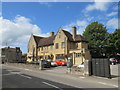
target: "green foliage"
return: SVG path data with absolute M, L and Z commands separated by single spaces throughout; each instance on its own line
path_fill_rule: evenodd
M 98 57 L 102 56 L 105 51 L 105 50 L 102 49 L 105 48 L 105 43 L 107 42 L 105 42 L 108 36 L 107 30 L 105 26 L 102 24 L 97 23 L 99 22 L 94 22 L 92 23 L 86 27 L 85 32 L 83 34 L 84 37 L 88 40 L 89 44 L 89 48 L 92 55 L 92 57 Z
M 110 33 L 108 38 L 107 41 L 107 52 L 109 56 L 113 56 L 116 57 L 117 53 L 120 53 L 120 29 L 116 29 L 114 33 Z
M 90 51 L 92 57 L 101 57 L 105 55 L 106 57 L 110 56 L 111 57 L 117 57 L 117 53 L 119 53 L 120 55 L 120 29 L 116 29 L 115 32 L 111 33 L 108 33 L 106 27 L 102 24 L 97 23 L 99 22 L 94 22 L 90 24 L 86 27 L 86 28 L 83 34 L 83 36 L 87 39 L 89 43 L 89 47 Z

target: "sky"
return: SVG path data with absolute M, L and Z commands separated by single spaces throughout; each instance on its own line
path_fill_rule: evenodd
M 0 34 L 2 38 L 2 46 L 9 46 L 16 47 L 16 46 L 20 47 L 23 53 L 27 53 L 27 45 L 31 34 L 39 35 L 41 36 L 48 37 L 50 32 L 55 32 L 55 35 L 60 27 L 67 31 L 71 32 L 72 27 L 75 26 L 77 27 L 77 34 L 82 34 L 85 30 L 86 26 L 90 24 L 95 21 L 97 21 L 100 23 L 104 24 L 108 31 L 110 33 L 114 32 L 118 27 L 118 2 L 48 2 L 50 3 L 46 2 L 2 2 L 2 17 L 0 12 L 0 30 L 2 30 L 2 32 L 0 32 Z

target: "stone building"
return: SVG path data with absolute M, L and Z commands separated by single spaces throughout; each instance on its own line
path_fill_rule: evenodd
M 2 62 L 20 62 L 21 61 L 22 53 L 22 52 L 19 47 L 14 48 L 7 46 L 9 47 L 1 48 L 1 56 Z
M 59 59 L 68 60 L 65 57 L 71 56 L 73 61 L 72 61 L 74 65 L 78 65 L 79 64 L 85 60 L 89 60 L 90 58 L 90 54 L 88 48 L 88 41 L 85 40 L 81 35 L 76 33 L 76 27 L 72 27 L 72 35 L 70 32 L 66 31 L 61 28 L 58 31 L 56 35 L 54 35 L 54 32 L 51 32 L 49 37 L 41 37 L 33 35 L 31 35 L 28 45 L 27 61 L 29 62 L 38 60 L 47 59 L 52 59 L 53 61 Z

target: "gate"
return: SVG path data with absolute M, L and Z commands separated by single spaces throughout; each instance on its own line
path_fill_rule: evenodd
M 91 66 L 92 70 L 91 68 L 92 72 L 91 74 L 95 76 L 105 77 L 110 78 L 111 78 L 110 67 L 110 63 L 108 58 L 93 58 L 92 61 Z

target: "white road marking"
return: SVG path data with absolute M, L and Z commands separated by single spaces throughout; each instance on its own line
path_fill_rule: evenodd
M 104 85 L 112 86 L 117 87 L 119 86 L 116 85 L 109 84 L 102 82 L 97 82 Z
M 28 69 L 23 69 L 26 70 L 30 70 Z
M 78 77 L 81 78 L 86 78 L 84 77 Z
M 14 71 L 12 70 L 6 70 L 9 71 Z
M 20 74 L 19 75 L 27 78 L 29 79 L 33 79 L 31 77 Z
M 41 82 L 47 85 L 51 86 L 60 90 L 64 90 L 54 85 L 50 84 L 46 82 Z

